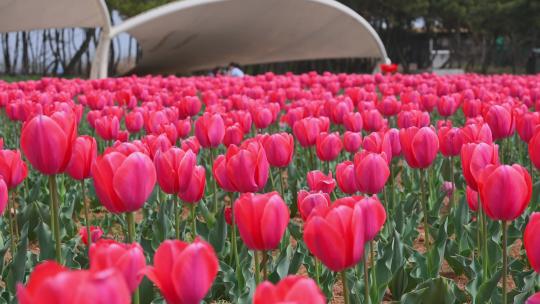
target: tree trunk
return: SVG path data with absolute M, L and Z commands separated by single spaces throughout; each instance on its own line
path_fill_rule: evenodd
M 9 39 L 9 33 L 6 33 L 2 35 L 2 43 L 4 58 L 5 73 L 7 74 L 11 74 L 11 60 L 10 56 Z
M 28 50 L 29 46 L 29 39 L 28 35 L 26 31 L 22 31 L 22 49 L 23 53 L 22 54 L 22 73 L 26 75 L 29 74 L 29 54 Z
M 81 60 L 83 55 L 85 54 L 89 47 L 94 35 L 95 35 L 95 29 L 87 29 L 85 32 L 85 38 L 84 40 L 65 68 L 65 74 L 72 74 L 75 70 L 76 66 L 80 63 Z

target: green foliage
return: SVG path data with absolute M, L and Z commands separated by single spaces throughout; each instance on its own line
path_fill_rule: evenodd
M 125 17 L 131 17 L 151 9 L 171 2 L 175 2 L 177 0 L 106 0 L 107 6 L 111 9 L 118 10 L 121 15 Z

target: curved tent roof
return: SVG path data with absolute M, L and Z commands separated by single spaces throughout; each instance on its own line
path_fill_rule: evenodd
M 364 57 L 379 58 L 383 61 L 389 61 L 384 46 L 377 34 L 368 22 L 349 8 L 334 0 L 185 0 L 164 5 L 136 16 L 111 29 L 111 37 L 122 32 L 127 32 L 137 39 L 142 49 L 142 57 L 135 68 L 136 73 L 170 73 L 187 72 L 208 69 L 234 61 L 243 64 L 251 64 L 312 59 Z
M 81 27 L 101 27 L 108 28 L 110 24 L 108 11 L 103 0 L 0 0 L 0 32 L 23 31 L 28 30 L 54 28 Z

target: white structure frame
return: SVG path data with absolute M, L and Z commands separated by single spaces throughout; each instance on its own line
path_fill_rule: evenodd
M 379 57 L 381 63 L 390 63 L 386 50 L 378 35 L 367 21 L 350 8 L 334 0 L 289 0 L 292 2 L 283 2 L 283 0 L 186 0 L 169 3 L 140 14 L 116 26 L 111 26 L 109 13 L 104 0 L 0 0 L 0 32 L 17 31 L 52 28 L 81 27 L 92 27 L 101 28 L 99 40 L 95 55 L 91 65 L 90 78 L 106 78 L 108 74 L 109 53 L 111 40 L 121 33 L 128 33 L 149 24 L 190 9 L 198 9 L 215 4 L 223 6 L 230 2 L 236 8 L 259 3 L 265 8 L 273 8 L 270 4 L 279 2 L 283 5 L 304 2 L 309 5 L 318 5 L 328 15 L 326 8 L 343 15 L 337 19 L 343 19 L 350 23 L 357 23 L 361 30 L 360 41 L 347 39 L 348 52 L 343 52 L 336 58 L 357 57 Z M 272 58 L 268 57 L 271 52 L 255 55 L 248 64 L 276 62 L 289 60 L 305 60 L 321 58 L 321 52 L 309 54 L 300 53 L 296 48 L 296 54 L 290 55 L 295 51 L 288 52 L 288 44 L 282 45 L 279 54 Z M 351 47 L 351 41 L 358 45 L 366 41 L 362 39 L 368 39 L 368 51 L 372 54 L 356 54 L 358 48 Z M 326 48 L 322 51 L 323 55 L 332 55 L 333 49 Z M 328 46 L 323 39 L 319 42 L 314 39 L 316 45 Z M 229 54 L 228 59 L 234 59 L 237 53 Z M 294 18 L 294 14 L 289 14 L 287 18 Z M 330 14 L 332 18 L 336 19 L 336 14 Z M 336 46 L 336 52 L 343 50 Z M 180 69 L 178 65 L 171 69 Z M 314 22 L 310 16 L 309 22 Z M 313 47 L 309 50 L 319 50 Z M 142 44 L 144 58 L 144 44 Z M 305 39 L 311 39 L 310 35 Z
M 108 51 L 111 39 L 121 33 L 127 32 L 128 33 L 135 28 L 143 25 L 147 23 L 178 12 L 184 10 L 207 5 L 226 2 L 232 0 L 185 0 L 183 1 L 173 2 L 153 9 L 133 17 L 118 25 L 111 28 L 108 37 L 102 37 L 94 63 L 95 67 L 91 68 L 93 72 L 91 76 L 94 78 L 103 78 L 107 77 L 108 63 Z M 304 1 L 323 5 L 341 12 L 346 17 L 352 17 L 362 28 L 366 29 L 377 46 L 380 60 L 380 63 L 390 63 L 386 50 L 379 36 L 369 23 L 352 9 L 334 0 L 304 0 Z M 248 0 L 251 1 L 263 1 L 261 0 Z

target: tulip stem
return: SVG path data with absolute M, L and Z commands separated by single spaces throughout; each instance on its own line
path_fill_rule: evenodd
M 449 159 L 450 161 L 450 170 L 452 187 L 452 191 L 450 208 L 448 213 L 450 214 L 453 207 L 454 209 L 456 204 L 455 199 L 455 186 L 454 167 L 454 159 L 451 155 Z
M 343 292 L 344 304 L 348 304 L 350 303 L 349 296 L 349 290 L 346 277 L 346 270 L 342 270 L 344 271 L 341 271 L 341 276 L 343 288 Z
M 376 292 L 378 293 L 377 282 L 376 276 L 376 272 L 375 261 L 376 263 L 375 257 L 375 253 L 374 248 L 376 244 L 375 244 L 374 240 L 371 240 L 369 246 L 370 244 L 370 257 L 371 263 L 372 281 L 372 285 L 373 285 Z
M 308 148 L 309 154 L 310 154 L 311 170 L 315 170 L 315 155 L 314 148 L 312 147 L 310 148 Z
M 331 169 L 330 161 L 326 161 L 325 164 L 326 162 L 326 168 L 327 174 L 329 174 Z
M 236 232 L 236 228 L 234 212 L 234 204 L 235 203 L 231 204 L 231 219 L 232 223 L 231 227 L 232 233 L 231 232 L 232 254 L 232 259 L 234 259 L 235 265 L 235 271 L 237 276 L 238 286 L 240 286 L 240 282 L 242 281 L 242 275 L 240 267 L 240 261 L 238 253 L 237 237 Z
M 254 251 L 254 263 L 255 269 L 254 273 L 256 285 L 259 285 L 260 281 L 260 266 L 259 262 L 258 251 Z
M 56 175 L 49 175 L 49 184 L 50 192 L 52 207 L 51 216 L 52 214 L 51 223 L 52 228 L 53 226 L 53 230 L 55 241 L 55 245 L 56 261 L 60 264 L 62 264 L 61 244 L 59 224 L 59 209 L 57 188 L 56 179 Z
M 194 241 L 197 234 L 196 227 L 196 214 L 195 209 L 196 205 L 194 204 L 190 204 L 191 222 L 191 231 L 193 239 Z
M 128 235 L 127 236 L 127 242 L 129 243 L 133 243 L 135 240 L 135 227 L 134 216 L 133 212 L 127 212 L 126 215 Z
M 19 236 L 20 236 L 18 223 L 16 203 L 16 197 L 17 193 L 15 192 L 13 192 L 13 201 L 11 202 L 12 204 L 13 214 L 14 228 L 15 238 L 18 243 Z
M 480 195 L 478 193 L 478 208 L 480 220 L 481 229 L 482 243 L 481 249 L 482 251 L 482 255 L 483 277 L 483 281 L 485 282 L 487 281 L 489 276 L 489 272 L 487 244 L 487 239 L 486 218 L 482 208 Z
M 268 253 L 265 251 L 261 251 L 262 257 L 262 264 L 263 276 L 263 280 L 267 280 L 268 276 L 267 271 L 268 257 Z
M 391 205 L 389 205 L 389 211 L 393 211 L 393 210 L 395 203 L 395 179 L 394 175 L 395 173 L 395 169 L 394 162 L 391 162 L 390 167 L 390 176 L 391 194 Z
M 12 260 L 14 260 L 16 249 L 16 243 L 14 229 L 14 224 L 12 212 L 12 208 L 14 209 L 12 205 L 14 205 L 12 201 L 12 197 L 10 197 L 9 200 L 9 206 L 7 211 L 8 213 L 8 220 L 10 233 L 11 241 L 11 252 Z
M 286 200 L 285 195 L 285 187 L 283 179 L 282 170 L 280 167 L 278 170 L 278 176 L 280 183 L 282 197 L 285 201 Z
M 135 228 L 134 213 L 132 212 L 127 212 L 126 215 L 127 224 L 128 228 L 128 235 L 127 239 L 128 243 L 132 243 L 135 242 Z M 135 304 L 139 304 L 139 292 L 138 288 L 134 291 L 133 298 L 133 303 Z
M 365 254 L 364 257 L 363 261 L 364 275 L 364 302 L 366 303 L 370 303 L 369 288 L 369 280 L 368 267 L 368 263 L 367 254 Z
M 218 210 L 218 205 L 217 207 L 218 201 L 218 196 L 217 198 L 218 192 L 217 183 L 215 178 L 212 178 L 213 194 L 213 211 L 214 216 L 217 214 Z M 213 164 L 215 161 L 215 150 L 214 148 L 210 148 L 211 158 L 210 168 L 212 168 Z
M 315 257 L 313 257 L 314 261 L 315 270 L 316 282 L 319 287 L 320 285 L 320 264 L 317 258 Z
M 428 206 L 427 201 L 425 195 L 425 177 L 426 171 L 422 169 L 420 172 L 421 179 L 420 183 L 421 191 L 421 199 L 423 211 L 423 215 L 424 235 L 424 240 L 426 251 L 427 252 L 431 251 L 430 250 L 429 230 L 428 221 Z
M 85 222 L 87 234 L 87 245 L 88 253 L 92 243 L 92 238 L 90 224 L 90 217 L 88 207 L 86 202 L 85 183 L 84 179 L 82 180 L 81 181 L 82 201 L 85 215 Z
M 503 245 L 503 257 L 502 255 L 503 261 L 503 279 L 502 286 L 503 290 L 502 294 L 503 298 L 502 304 L 507 304 L 507 270 L 508 266 L 507 255 L 507 221 L 502 221 L 502 233 L 503 241 L 502 239 Z
M 477 237 L 477 241 L 478 251 L 475 253 L 479 261 L 480 259 L 482 247 L 481 230 L 481 223 L 482 225 L 481 218 L 481 207 L 479 204 L 478 207 L 476 214 L 477 218 L 476 217 Z M 474 256 L 474 249 L 473 251 L 473 258 Z
M 277 189 L 276 188 L 275 180 L 273 174 L 272 170 L 270 168 L 269 173 L 272 189 L 273 190 Z
M 173 195 L 173 200 L 175 216 L 175 227 L 176 239 L 179 240 L 180 240 L 180 229 L 181 231 L 180 222 L 180 204 L 176 195 Z

